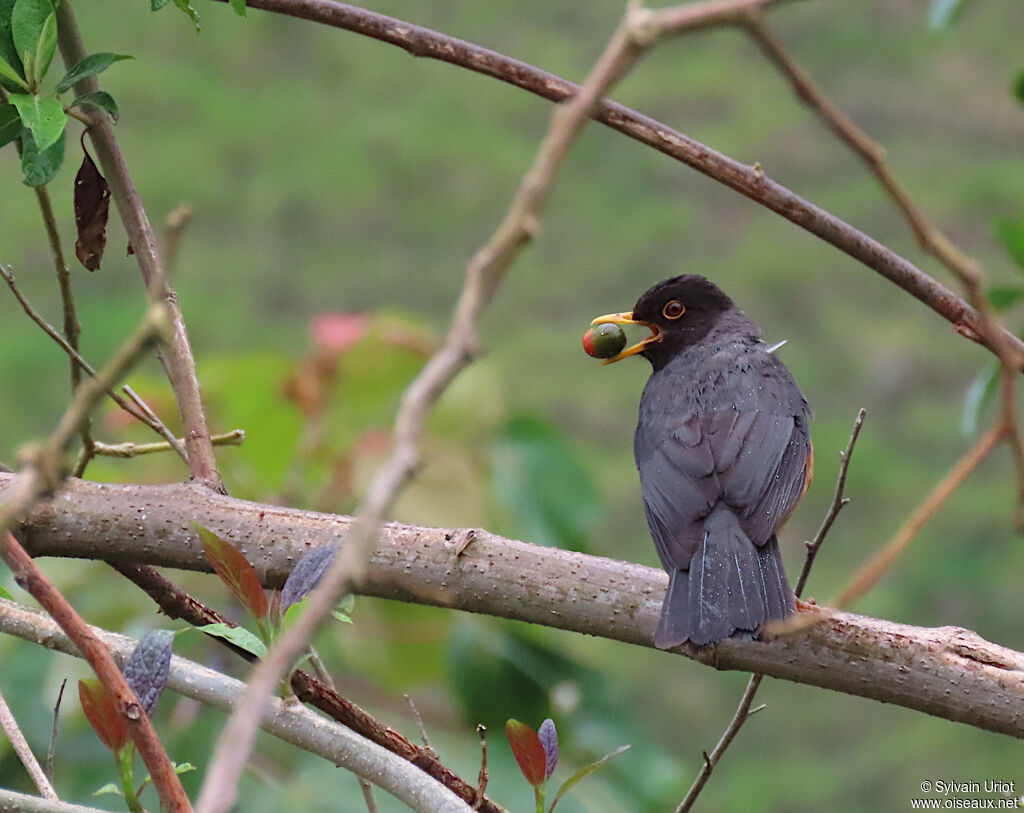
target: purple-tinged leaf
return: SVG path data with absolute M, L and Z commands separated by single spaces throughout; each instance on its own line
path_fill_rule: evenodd
M 515 719 L 509 719 L 506 724 L 506 734 L 516 760 L 524 777 L 531 786 L 538 787 L 546 780 L 545 772 L 546 758 L 544 749 L 536 732 L 529 726 Z
M 571 788 L 588 775 L 613 758 L 628 750 L 632 746 L 628 745 L 624 745 L 607 754 L 597 761 L 581 768 L 562 784 L 557 793 L 547 813 L 553 813 L 555 807 L 562 796 Z
M 207 559 L 215 572 L 228 587 L 239 602 L 249 609 L 258 620 L 264 619 L 268 610 L 268 601 L 255 570 L 238 549 L 212 532 L 193 522 L 197 530 Z
M 79 680 L 78 685 L 80 702 L 86 717 L 95 732 L 106 747 L 116 753 L 124 747 L 128 738 L 128 732 L 124 721 L 117 709 L 112 696 L 99 680 Z
M 174 633 L 166 630 L 155 630 L 148 633 L 139 640 L 124 668 L 124 676 L 148 715 L 151 714 L 166 684 L 168 676 L 174 637 Z
M 549 718 L 544 720 L 538 730 L 538 736 L 544 750 L 546 759 L 545 766 L 545 776 L 548 778 L 552 775 L 558 763 L 559 757 L 559 748 L 557 731 L 553 721 Z
M 336 549 L 332 546 L 322 546 L 309 551 L 301 557 L 289 575 L 281 592 L 281 613 L 287 612 L 290 607 L 300 601 L 314 588 L 332 561 Z

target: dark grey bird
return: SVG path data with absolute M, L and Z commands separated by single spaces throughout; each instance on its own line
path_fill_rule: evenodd
M 812 413 L 787 368 L 760 338 L 760 329 L 715 284 L 698 275 L 683 275 L 660 282 L 641 296 L 631 312 L 601 316 L 591 324 L 641 324 L 651 329 L 651 336 L 608 359 L 607 364 L 640 353 L 654 368 L 641 396 L 634 448 L 648 526 L 669 582 L 654 643 L 663 650 L 688 642 L 701 647 L 738 633 L 755 634 L 766 622 L 785 619 L 794 612 L 795 602 L 775 536 L 811 483 L 814 455 L 807 425 Z

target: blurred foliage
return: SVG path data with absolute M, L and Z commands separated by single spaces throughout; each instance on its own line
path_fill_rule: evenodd
M 402 391 L 442 336 L 468 258 L 499 219 L 546 126 L 551 106 L 513 88 L 343 32 L 253 11 L 243 21 L 226 6 L 201 2 L 201 36 L 177 13 L 132 2 L 75 6 L 88 48 L 137 56 L 100 77 L 120 107 L 119 139 L 154 224 L 186 198 L 195 212 L 174 271 L 215 432 L 245 428 L 246 443 L 217 453 L 233 495 L 332 511 L 351 511 L 387 452 L 390 425 Z M 658 153 L 596 126 L 585 133 L 555 189 L 540 238 L 517 263 L 482 327 L 483 357 L 456 382 L 430 420 L 426 469 L 395 509 L 398 520 L 449 527 L 482 527 L 522 539 L 656 565 L 641 511 L 631 445 L 637 402 L 648 369 L 639 361 L 605 369 L 582 353 L 578 338 L 595 315 L 627 309 L 652 282 L 684 270 L 712 275 L 763 326 L 767 340 L 790 339 L 781 352 L 814 407 L 819 479 L 782 536 L 791 573 L 830 500 L 835 466 L 858 406 L 870 412 L 846 485 L 851 501 L 818 559 L 810 591 L 825 599 L 881 544 L 966 446 L 958 427 L 964 394 L 988 358 L 935 316 L 835 250 Z M 429 608 L 360 598 L 352 626 L 328 624 L 315 643 L 345 693 L 409 735 L 415 728 L 401 694 L 412 696 L 444 761 L 469 779 L 480 767 L 475 723 L 489 723 L 491 794 L 514 811 L 532 802 L 499 729 L 507 718 L 557 721 L 563 766 L 571 772 L 626 742 L 634 746 L 558 803 L 564 813 L 663 811 L 678 802 L 735 708 L 746 678 L 622 644 Z M 1019 327 L 1018 213 L 1024 203 L 1024 114 L 1006 84 L 1019 73 L 1024 4 L 877 1 L 860 5 L 788 4 L 771 14 L 780 36 L 832 97 L 885 146 L 894 170 L 957 244 L 984 263 L 1010 326 Z M 704 792 L 705 810 L 868 811 L 904 806 L 927 777 L 1022 780 L 1018 744 L 1006 738 L 856 698 L 769 680 L 760 694 L 769 707 L 746 727 Z M 821 128 L 742 37 L 719 31 L 659 47 L 627 79 L 615 96 L 766 172 L 942 277 L 862 167 Z M 996 454 L 975 474 L 857 610 L 913 624 L 958 624 L 1020 650 L 1024 548 L 1011 529 L 1012 469 L 1007 455 Z M 494 48 L 577 80 L 585 74 L 621 13 L 622 2 L 462 5 L 383 0 L 376 9 Z M 1 296 L 0 461 L 13 462 L 20 444 L 53 428 L 67 400 L 67 361 L 7 297 Z M 239 792 L 246 812 L 361 810 L 361 793 L 351 775 L 264 737 Z M 85 356 L 100 364 L 131 329 L 146 301 L 122 227 L 111 221 L 103 270 L 74 275 Z M 60 312 L 41 218 L 12 145 L 0 149 L 0 260 L 12 264 L 26 295 L 54 322 Z M 82 663 L 0 637 L 0 686 L 38 752 L 45 751 L 59 681 L 88 676 Z M 46 561 L 45 568 L 89 620 L 136 636 L 156 625 L 152 604 L 99 563 Z M 88 798 L 111 769 L 79 709 L 64 701 L 55 758 L 61 797 L 120 810 L 117 798 Z M 157 706 L 156 723 L 175 760 L 199 766 L 182 780 L 194 795 L 223 719 L 169 695 Z M 106 481 L 172 482 L 185 474 L 179 460 L 159 455 L 91 463 L 87 476 Z M 175 405 L 158 364 L 151 361 L 129 381 L 177 432 Z M 177 638 L 175 651 L 240 676 L 247 668 L 200 634 Z M 66 165 L 50 186 L 65 244 L 73 240 L 72 171 Z M 152 439 L 106 405 L 94 428 L 105 442 Z M 174 574 L 184 588 L 219 605 L 225 591 L 208 576 Z M 7 746 L 0 743 L 0 784 L 28 791 L 28 782 Z M 402 808 L 378 792 L 381 811 Z M 0 136 L 13 121 L 0 110 Z M 2 585 L 24 599 L 5 572 Z M 980 397 L 974 423 L 987 418 Z

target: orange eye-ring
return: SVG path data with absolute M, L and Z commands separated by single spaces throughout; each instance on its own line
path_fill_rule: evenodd
M 672 300 L 665 305 L 663 309 L 663 314 L 667 319 L 674 320 L 680 318 L 685 313 L 686 309 L 684 305 L 679 300 Z

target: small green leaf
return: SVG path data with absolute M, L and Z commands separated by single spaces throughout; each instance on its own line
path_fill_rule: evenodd
M 103 52 L 87 56 L 74 65 L 59 82 L 55 89 L 57 93 L 64 93 L 80 80 L 101 73 L 114 63 L 118 61 L 133 59 L 130 55 Z
M 987 295 L 990 303 L 995 310 L 1000 312 L 1006 310 L 1019 301 L 1024 295 L 1024 288 L 1017 286 L 992 286 L 987 290 Z
M 51 13 L 45 21 L 37 43 L 33 61 L 35 74 L 34 80 L 37 87 L 45 76 L 55 52 L 57 43 L 57 30 L 56 15 Z
M 230 0 L 231 7 L 238 16 L 245 17 L 246 15 L 246 0 Z
M 39 187 L 48 183 L 55 177 L 63 162 L 65 153 L 66 131 L 62 132 L 58 141 L 42 152 L 37 151 L 31 132 L 26 128 L 22 129 L 22 168 L 24 175 L 24 184 L 33 187 Z
M 108 93 L 104 91 L 91 91 L 83 94 L 79 96 L 72 102 L 72 106 L 90 106 L 98 108 L 109 114 L 115 123 L 119 120 L 119 111 L 116 103 L 113 97 Z
M 163 8 L 170 0 L 151 0 L 151 10 L 155 12 Z
M 16 52 L 25 63 L 25 54 L 35 55 L 39 41 L 48 17 L 56 11 L 50 0 L 16 0 L 11 13 L 11 35 Z M 26 64 L 26 79 L 30 79 L 32 75 Z
M 2 147 L 19 137 L 22 129 L 22 124 L 16 108 L 12 105 L 0 105 L 0 147 Z
M 196 770 L 196 768 L 191 762 L 185 762 L 183 763 L 172 763 L 176 774 L 181 775 Z
M 0 597 L 13 601 L 14 597 L 0 584 Z
M 13 79 L 4 71 L 0 70 L 0 85 L 8 90 L 14 90 L 18 87 L 27 89 L 22 71 L 22 64 L 18 52 L 13 43 L 11 16 L 16 0 L 0 0 L 0 61 L 17 79 Z
M 1023 70 L 1017 74 L 1014 81 L 1012 90 L 1014 95 L 1020 102 L 1024 103 L 1024 70 Z
M 96 790 L 91 796 L 112 795 L 124 796 L 123 795 L 122 791 L 113 783 L 109 783 Z
M 588 775 L 596 770 L 607 762 L 629 749 L 631 745 L 624 745 L 614 750 L 595 762 L 580 769 L 562 784 L 557 793 L 547 813 L 552 813 L 557 803 L 564 794 Z
M 9 94 L 10 101 L 17 109 L 24 126 L 31 131 L 38 150 L 44 151 L 57 142 L 66 127 L 67 117 L 59 100 L 53 97 L 44 97 L 25 94 Z
M 9 80 L 24 90 L 28 90 L 28 86 L 15 69 L 0 55 L 0 76 Z
M 267 652 L 266 645 L 254 634 L 242 627 L 233 627 L 227 624 L 218 622 L 196 628 L 200 631 L 226 640 L 244 650 L 260 658 L 266 657 Z
M 961 425 L 963 434 L 968 437 L 973 437 L 977 431 L 982 410 L 993 397 L 995 393 L 999 377 L 999 364 L 994 360 L 986 363 L 972 381 L 965 396 Z
M 190 17 L 197 33 L 200 33 L 199 15 L 197 11 L 193 8 L 188 0 L 174 0 L 175 5 Z
M 1024 271 L 1024 217 L 1017 220 L 1002 218 L 996 223 L 996 234 L 1020 270 Z
M 940 30 L 947 29 L 956 19 L 966 5 L 967 0 L 932 0 L 928 13 L 928 25 L 933 30 Z
M 343 612 L 339 610 L 334 610 L 330 613 L 335 619 L 343 623 L 354 624 L 354 623 L 350 616 Z

